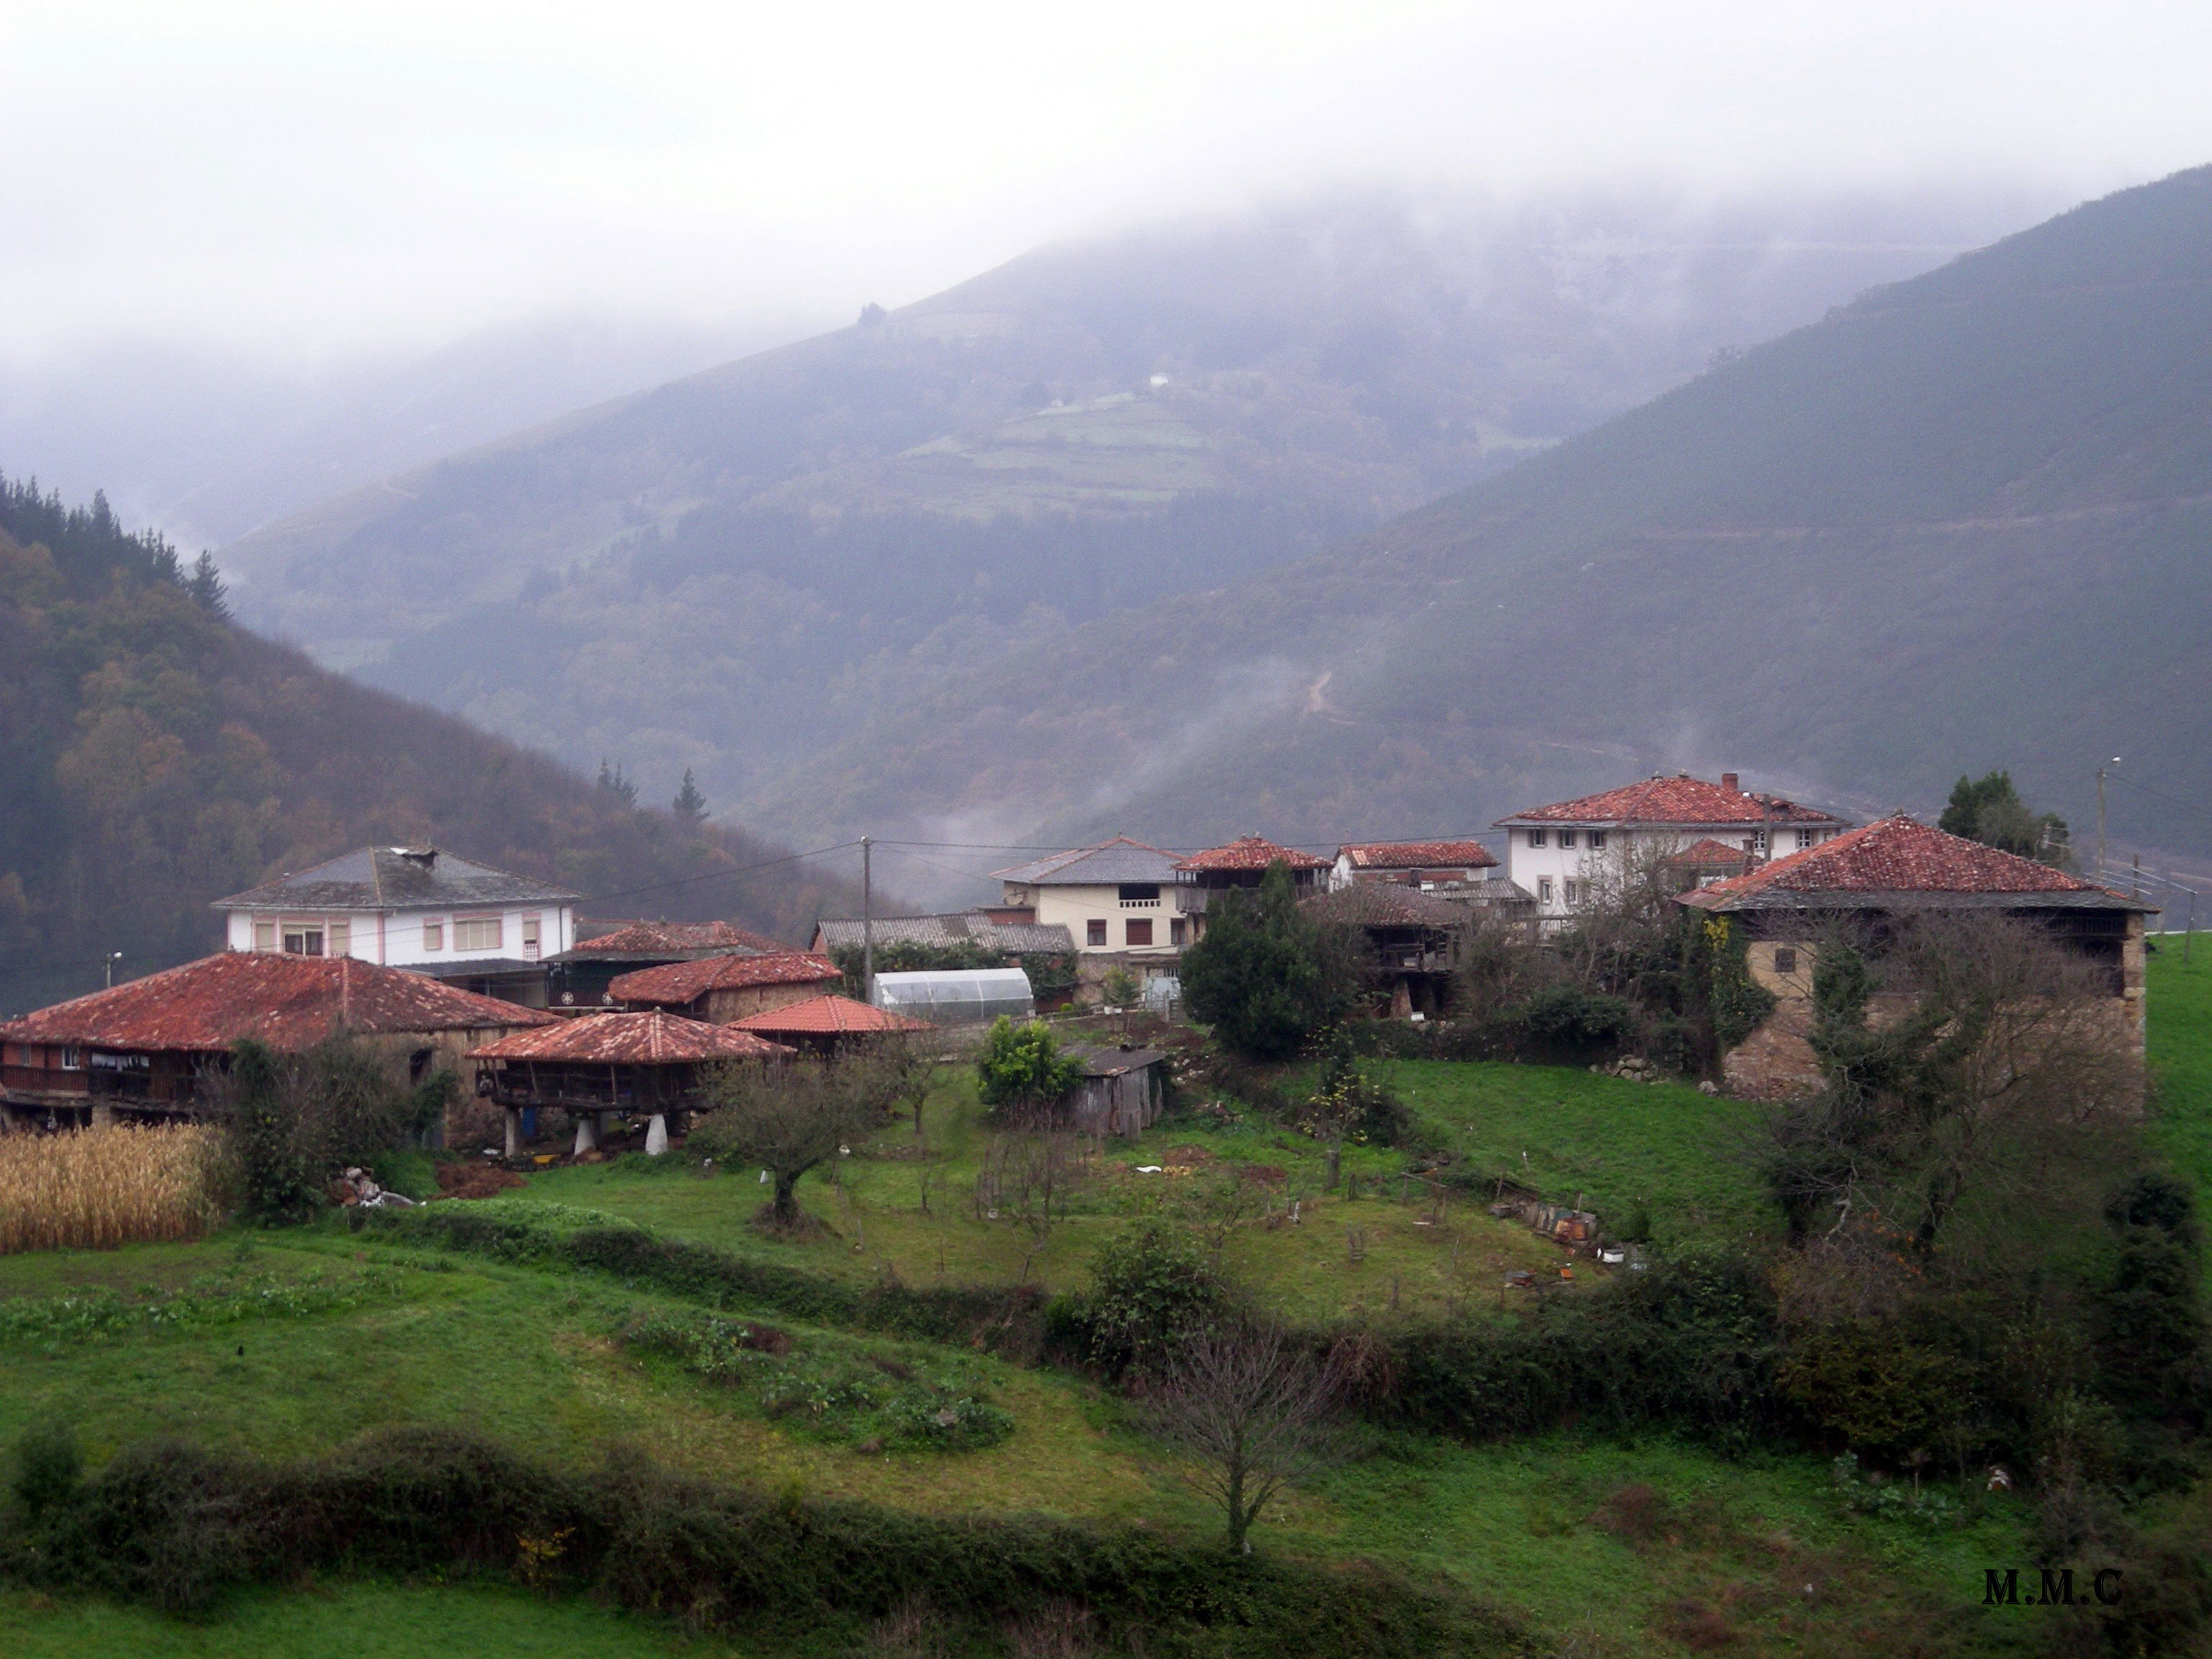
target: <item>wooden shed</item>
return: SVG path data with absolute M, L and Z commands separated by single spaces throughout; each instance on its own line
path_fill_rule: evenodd
M 1162 1051 L 1122 1047 L 1069 1050 L 1084 1063 L 1085 1077 L 1067 1101 L 1067 1109 L 1074 1127 L 1087 1133 L 1135 1136 L 1156 1121 L 1165 1106 L 1169 1079 L 1167 1054 Z

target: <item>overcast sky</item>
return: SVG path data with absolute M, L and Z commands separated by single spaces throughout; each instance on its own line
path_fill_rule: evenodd
M 522 316 L 587 307 L 691 318 L 826 317 L 915 298 L 1053 236 L 1366 180 L 1517 191 L 1597 181 L 1706 191 L 1986 181 L 2094 193 L 2212 159 L 2212 4 L 1887 4 L 1238 3 L 1127 0 L 1112 5 L 562 4 L 397 0 L 353 5 L 0 1 L 0 351 L 20 360 L 126 336 L 255 347 L 284 357 L 417 346 Z

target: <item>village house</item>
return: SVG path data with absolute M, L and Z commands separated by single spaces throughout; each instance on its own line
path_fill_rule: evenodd
M 442 1063 L 455 1068 L 470 1050 L 520 1030 L 556 1024 L 555 1016 L 468 992 L 422 975 L 349 957 L 225 952 L 48 1007 L 0 1026 L 0 1098 L 9 1110 L 82 1123 L 112 1122 L 118 1115 L 185 1115 L 200 1109 L 206 1079 L 227 1068 L 233 1043 L 251 1037 L 281 1051 L 297 1052 L 343 1036 L 389 1056 L 416 1080 Z
M 1217 896 L 1229 890 L 1257 889 L 1275 864 L 1284 865 L 1299 896 L 1305 897 L 1322 887 L 1322 877 L 1334 867 L 1333 862 L 1272 842 L 1253 833 L 1176 861 L 1174 866 L 1179 890 L 1174 902 L 1189 921 L 1190 943 L 1203 936 L 1208 906 L 1219 902 Z
M 1597 794 L 1540 806 L 1500 819 L 1492 826 L 1507 832 L 1507 876 L 1513 884 L 1534 896 L 1539 923 L 1556 930 L 1644 854 L 1669 855 L 1709 839 L 1762 860 L 1814 848 L 1850 826 L 1843 817 L 1777 796 L 1741 790 L 1736 773 L 1725 773 L 1717 784 L 1686 775 L 1662 775 Z
M 626 1007 L 659 1007 L 719 1025 L 822 994 L 842 984 L 842 973 L 828 957 L 784 950 L 771 955 L 708 957 L 624 974 L 611 981 L 610 995 Z
M 1168 853 L 1121 836 L 1100 844 L 1057 854 L 994 873 L 1001 883 L 1005 911 L 1023 914 L 1035 924 L 1064 927 L 1085 957 L 1119 957 L 1137 969 L 1169 961 L 1188 942 L 1187 918 L 1178 907 L 1179 896 L 1190 890 L 1179 886 L 1176 860 Z M 1086 960 L 1085 968 L 1103 969 Z
M 1303 908 L 1316 918 L 1352 929 L 1363 942 L 1369 969 L 1388 997 L 1391 1018 L 1435 1017 L 1449 1009 L 1452 984 L 1475 913 L 1470 907 L 1431 891 L 1391 882 L 1357 882 L 1304 900 Z
M 866 925 L 860 917 L 818 920 L 811 949 L 819 954 L 831 955 L 844 950 L 860 951 L 866 928 L 872 928 L 876 948 L 903 944 L 934 949 L 968 946 L 1003 955 L 1017 964 L 1024 956 L 1073 957 L 1077 950 L 1070 930 L 1063 925 L 1042 922 L 1024 907 L 998 907 L 954 913 L 908 916 L 878 917 Z
M 428 975 L 471 991 L 533 1006 L 545 1006 L 545 960 L 574 944 L 574 892 L 428 848 L 367 847 L 213 903 L 226 917 L 226 942 L 230 951 L 307 957 L 345 957 Z
M 1814 974 L 1822 940 L 1843 924 L 1863 929 L 1889 918 L 1933 913 L 1996 913 L 2033 924 L 2061 945 L 2104 968 L 2115 1008 L 2139 1047 L 2144 1037 L 2145 916 L 2156 908 L 2055 867 L 1963 839 L 1899 815 L 1828 837 L 1817 846 L 1680 895 L 1677 902 L 1743 930 L 1749 975 L 1778 1000 L 1775 1012 L 1723 1061 L 1730 1092 L 1768 1098 L 1817 1085 L 1821 1073 L 1812 1048 Z
M 510 1159 L 522 1155 L 526 1117 L 549 1108 L 568 1114 L 574 1127 L 574 1154 L 597 1150 L 610 1117 L 646 1116 L 648 1121 L 644 1151 L 656 1156 L 666 1150 L 670 1115 L 698 1110 L 711 1068 L 733 1061 L 791 1058 L 793 1050 L 742 1030 L 655 1011 L 597 1012 L 552 1022 L 544 1029 L 520 1031 L 476 1048 L 468 1056 L 477 1066 L 477 1095 L 501 1109 L 506 1117 L 505 1152 Z
M 614 977 L 644 969 L 715 956 L 760 956 L 787 951 L 788 945 L 726 921 L 678 923 L 653 921 L 591 923 L 577 921 L 578 942 L 570 948 L 546 958 L 548 1006 L 556 1011 L 611 1006 L 615 1001 L 609 988 Z
M 1356 884 L 1380 883 L 1428 889 L 1462 886 L 1486 879 L 1499 861 L 1477 841 L 1469 839 L 1454 841 L 1350 844 L 1340 847 L 1330 878 L 1331 888 L 1340 890 Z

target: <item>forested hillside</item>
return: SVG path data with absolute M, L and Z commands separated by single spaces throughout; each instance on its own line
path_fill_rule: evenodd
M 230 623 L 211 564 L 186 571 L 161 538 L 126 532 L 101 501 L 83 510 L 0 479 L 0 1013 L 99 985 L 104 954 L 121 951 L 118 973 L 131 977 L 206 951 L 218 942 L 210 900 L 362 843 L 434 842 L 504 867 L 557 879 L 620 914 L 729 917 L 794 939 L 804 935 L 820 902 L 848 896 L 804 864 L 714 878 L 776 855 L 760 842 L 650 811 L 456 720 L 352 684 Z
M 1960 770 L 2008 767 L 2027 795 L 2085 823 L 2095 768 L 2125 756 L 2111 800 L 2115 840 L 2159 856 L 2212 857 L 2212 753 L 2202 728 L 2212 688 L 2212 168 L 2103 198 L 1919 278 L 1888 287 L 1502 475 L 1290 570 L 1068 630 L 957 677 L 799 770 L 765 809 L 779 832 L 953 821 L 1023 840 L 1129 827 L 1176 842 L 1267 824 L 1282 836 L 1439 832 L 1664 766 L 1740 769 L 1759 784 L 1825 794 L 1863 810 L 1937 805 Z
M 224 550 L 246 620 L 303 642 L 322 660 L 586 766 L 611 753 L 665 794 L 686 766 L 740 818 L 793 767 L 891 708 L 932 696 L 945 676 L 1114 611 L 1262 575 L 1504 466 L 1697 374 L 1717 349 L 1779 334 L 1876 282 L 1927 269 L 1974 241 L 1998 210 L 1915 202 L 1763 203 L 1727 209 L 1555 202 L 1516 207 L 1362 196 L 1223 222 L 1174 224 L 1034 252 L 932 298 L 600 408 L 358 492 Z

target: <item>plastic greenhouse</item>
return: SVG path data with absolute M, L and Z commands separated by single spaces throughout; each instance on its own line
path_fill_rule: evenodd
M 1035 1017 L 1033 989 L 1024 970 L 1015 968 L 882 973 L 875 977 L 874 1002 L 881 1009 L 945 1025 L 993 1021 L 1003 1014 L 1021 1022 Z

